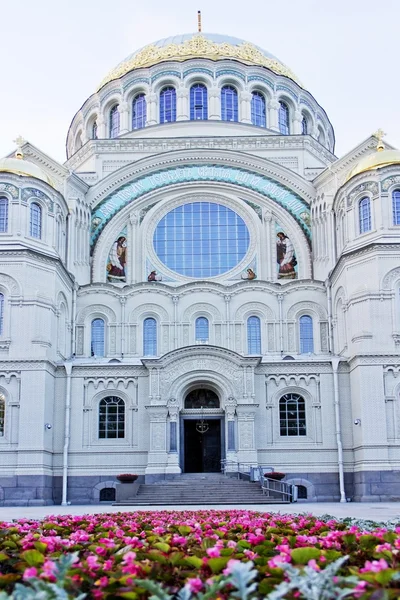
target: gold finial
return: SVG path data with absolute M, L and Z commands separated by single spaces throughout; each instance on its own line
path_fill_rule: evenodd
M 24 159 L 23 158 L 22 146 L 25 142 L 24 138 L 20 135 L 13 141 L 17 144 L 17 149 L 15 153 L 15 157 L 20 159 Z
M 199 10 L 197 14 L 198 14 L 198 32 L 200 33 L 202 30 L 201 12 L 200 10 Z
M 378 141 L 377 146 L 377 151 L 381 151 L 385 149 L 385 147 L 382 141 L 382 138 L 387 134 L 380 128 L 374 133 L 373 134 L 374 137 L 376 137 Z

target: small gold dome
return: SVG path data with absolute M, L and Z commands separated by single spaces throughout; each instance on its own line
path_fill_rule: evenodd
M 394 149 L 390 150 L 386 150 L 384 144 L 382 143 L 382 139 L 384 132 L 380 129 L 376 133 L 372 134 L 377 138 L 378 142 L 375 152 L 361 159 L 349 174 L 346 179 L 345 183 L 347 183 L 350 179 L 359 174 L 386 166 L 396 164 L 400 164 L 400 150 Z
M 13 173 L 21 176 L 32 177 L 39 179 L 54 187 L 54 184 L 44 171 L 38 166 L 33 163 L 18 157 L 16 158 L 6 158 L 0 159 L 0 172 L 4 172 Z M 16 155 L 20 156 L 17 151 Z

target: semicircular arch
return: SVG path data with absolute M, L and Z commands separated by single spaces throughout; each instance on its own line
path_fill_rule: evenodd
M 240 306 L 237 310 L 235 314 L 234 319 L 241 322 L 245 320 L 245 318 L 253 314 L 264 318 L 268 321 L 272 321 L 276 318 L 271 308 L 265 304 L 260 302 L 249 302 Z
M 327 320 L 327 314 L 324 308 L 317 303 L 310 301 L 304 302 L 298 302 L 292 305 L 289 309 L 287 313 L 287 320 L 294 320 L 298 314 L 307 311 L 311 311 L 318 315 L 320 320 Z
M 159 318 L 162 322 L 169 322 L 170 318 L 166 309 L 165 309 L 160 305 L 153 303 L 146 303 L 146 304 L 135 308 L 131 312 L 129 316 L 129 323 L 137 323 L 142 316 Z

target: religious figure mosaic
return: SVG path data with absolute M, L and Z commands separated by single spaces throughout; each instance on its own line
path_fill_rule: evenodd
M 277 223 L 276 228 L 277 232 L 276 237 L 277 261 L 278 279 L 294 279 L 298 278 L 297 265 L 297 260 L 293 244 L 290 239 Z
M 127 233 L 125 228 L 114 242 L 109 253 L 107 264 L 107 281 L 111 283 L 119 282 L 126 283 L 126 272 L 127 250 L 127 239 L 126 237 Z

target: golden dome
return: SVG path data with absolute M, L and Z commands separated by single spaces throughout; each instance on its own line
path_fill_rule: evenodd
M 192 33 L 169 37 L 150 44 L 130 55 L 109 73 L 101 83 L 98 90 L 108 82 L 118 79 L 127 73 L 135 69 L 152 66 L 165 61 L 183 61 L 195 58 L 204 58 L 216 61 L 226 59 L 234 59 L 248 65 L 265 67 L 278 74 L 288 77 L 302 87 L 301 83 L 290 69 L 273 55 L 259 47 L 235 37 L 209 33 Z
M 23 155 L 21 150 L 19 147 L 15 154 L 15 158 L 4 158 L 0 159 L 0 172 L 4 172 L 13 173 L 21 176 L 32 177 L 39 179 L 54 187 L 52 180 L 47 175 L 40 167 L 33 163 L 23 159 Z
M 379 130 L 375 135 L 378 139 L 377 148 L 375 152 L 361 159 L 349 174 L 346 179 L 345 183 L 347 183 L 350 179 L 359 174 L 386 166 L 396 164 L 400 164 L 400 150 L 394 149 L 390 150 L 386 150 L 382 142 L 383 131 Z

